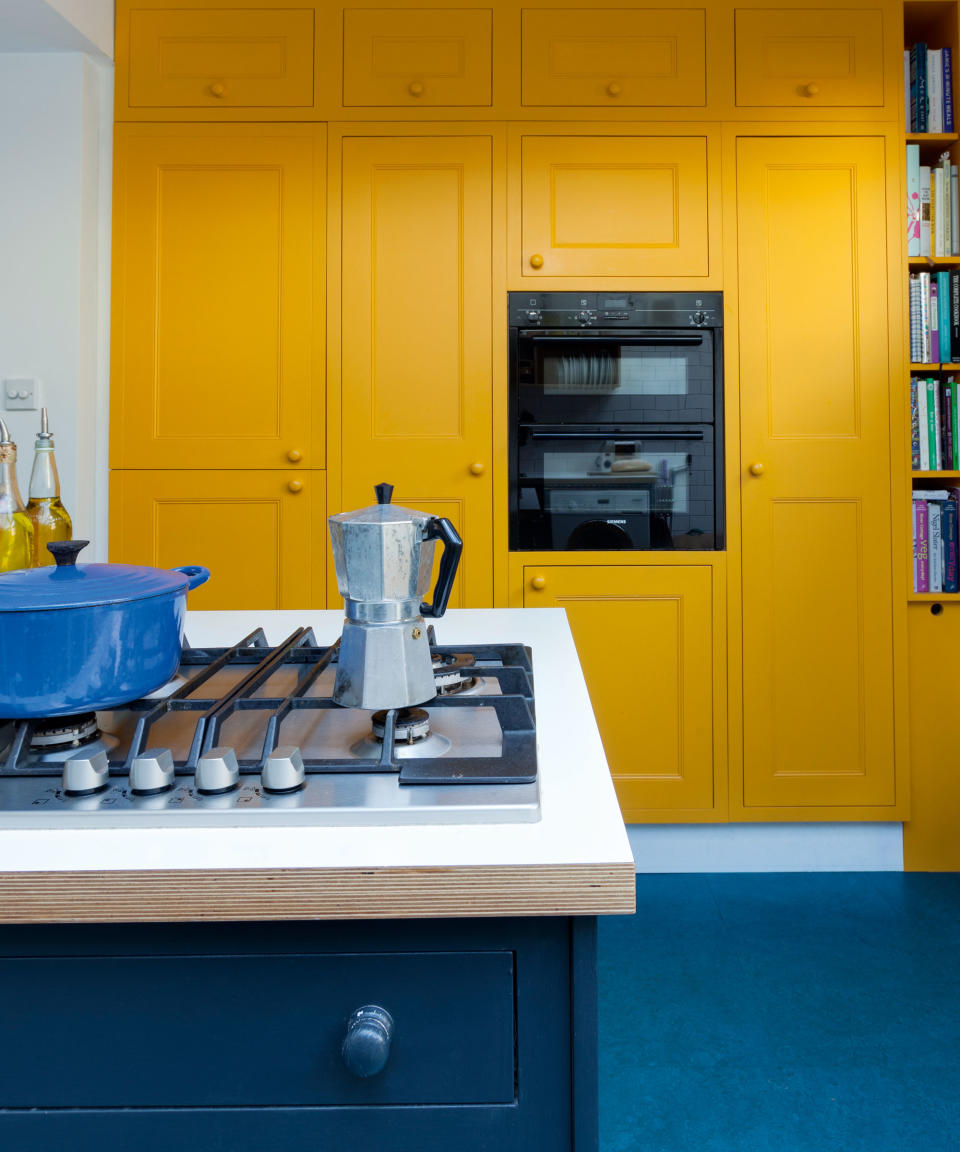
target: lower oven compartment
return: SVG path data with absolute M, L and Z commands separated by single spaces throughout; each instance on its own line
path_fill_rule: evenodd
M 512 493 L 511 546 L 514 550 L 558 551 L 653 550 L 713 550 L 723 548 L 722 508 L 714 426 L 706 424 L 687 427 L 640 425 L 629 428 L 549 428 L 528 425 L 518 428 Z

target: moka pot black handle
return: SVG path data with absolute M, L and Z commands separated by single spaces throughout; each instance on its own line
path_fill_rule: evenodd
M 426 525 L 424 540 L 437 539 L 442 541 L 444 548 L 437 580 L 432 596 L 432 603 L 421 603 L 421 614 L 425 617 L 440 617 L 445 613 L 463 549 L 463 542 L 450 520 L 444 517 L 435 517 Z

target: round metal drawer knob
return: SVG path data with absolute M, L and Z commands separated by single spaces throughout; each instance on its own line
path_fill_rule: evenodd
M 542 268 L 544 263 L 544 259 L 542 255 L 538 254 L 532 254 L 529 259 L 530 266 L 536 269 Z
M 393 1019 L 387 1010 L 377 1005 L 366 1005 L 354 1011 L 348 1020 L 346 1032 L 341 1049 L 341 1055 L 347 1069 L 359 1078 L 369 1078 L 381 1072 L 388 1060 L 394 1029 Z
M 479 461 L 475 461 L 470 466 L 470 471 L 472 475 L 477 476 L 483 475 L 485 471 L 485 465 Z
M 218 82 L 214 82 L 209 87 L 210 94 L 218 98 L 222 98 L 226 92 L 225 84 Z
M 749 465 L 749 471 L 751 475 L 758 477 L 764 474 L 765 469 L 763 463 L 759 462 L 755 462 Z
M 424 91 L 424 87 L 422 83 L 414 81 L 409 84 L 408 89 L 409 94 L 415 97 L 418 97 L 422 95 Z
M 547 581 L 545 577 L 541 575 L 535 575 L 530 582 L 532 588 L 539 591 L 545 589 Z
M 290 480 L 287 485 L 289 491 L 295 494 L 300 492 L 303 487 L 303 483 L 298 480 Z
M 302 459 L 302 453 L 298 450 L 294 448 L 289 450 L 287 453 L 287 458 L 289 462 L 296 463 Z

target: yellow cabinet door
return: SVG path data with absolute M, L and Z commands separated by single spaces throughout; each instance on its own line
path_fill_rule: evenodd
M 344 61 L 343 98 L 345 106 L 421 107 L 440 106 L 488 106 L 491 102 L 492 9 L 469 9 L 412 8 L 401 9 L 348 8 L 344 10 Z
M 211 10 L 198 3 L 196 11 L 128 6 L 129 45 L 117 45 L 118 63 L 128 58 L 128 92 L 117 91 L 118 106 L 126 104 L 132 109 L 161 107 L 203 109 L 313 107 L 314 8 L 294 6 Z
M 737 9 L 735 16 L 736 102 L 739 107 L 833 107 L 880 106 L 884 105 L 883 14 L 880 9 L 753 9 Z
M 347 510 L 374 503 L 374 485 L 382 480 L 395 484 L 394 503 L 449 517 L 466 542 L 450 606 L 489 606 L 492 594 L 492 469 L 491 138 L 477 137 L 345 138 L 343 142 L 342 301 L 342 509 Z
M 195 610 L 324 608 L 326 535 L 325 526 L 325 476 L 324 472 L 266 471 L 114 471 L 110 475 L 110 561 L 170 568 L 185 565 L 202 565 L 211 571 L 210 581 L 190 594 L 189 606 Z
M 537 566 L 524 568 L 524 607 L 564 607 L 575 641 L 617 793 L 626 820 L 651 819 L 659 813 L 712 812 L 718 803 L 714 785 L 712 573 L 710 566 Z
M 521 145 L 522 247 L 522 275 L 534 279 L 540 276 L 705 276 L 708 272 L 708 200 L 707 141 L 705 136 L 585 136 L 523 136 Z
M 746 807 L 793 806 L 792 818 L 802 817 L 804 808 L 829 807 L 848 818 L 856 814 L 843 806 L 893 805 L 895 801 L 890 445 L 884 140 L 880 138 L 793 138 L 739 139 L 737 154 L 740 343 L 744 779 L 742 800 Z
M 612 9 L 608 8 L 556 9 L 527 8 L 522 11 L 522 104 L 529 106 L 564 105 L 610 107 L 633 106 L 701 106 L 705 104 L 705 11 L 701 9 Z
M 320 168 L 324 129 L 310 126 L 219 125 L 118 126 L 116 130 L 113 272 L 113 346 L 111 392 L 111 466 L 126 468 L 278 468 L 297 461 L 301 467 L 323 467 L 323 354 L 319 338 L 322 199 Z

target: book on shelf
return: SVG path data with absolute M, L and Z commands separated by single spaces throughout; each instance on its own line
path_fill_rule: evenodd
M 952 364 L 960 358 L 960 269 L 944 269 L 933 273 L 925 272 L 910 273 L 908 280 L 908 300 L 910 343 L 910 360 L 912 364 Z
M 907 130 L 912 133 L 954 133 L 953 101 L 952 50 L 949 46 L 930 48 L 926 43 L 918 42 L 904 50 L 904 102 Z
M 928 531 L 928 504 L 923 498 L 915 498 L 913 505 L 914 519 L 915 592 L 929 592 Z
M 920 257 L 928 257 L 932 255 L 931 244 L 931 170 L 929 165 L 919 165 L 921 211 L 920 224 Z
M 920 257 L 920 199 L 919 144 L 908 144 L 906 148 L 907 190 L 907 213 L 906 218 L 908 249 L 908 257 Z
M 943 128 L 944 133 L 954 133 L 954 122 L 952 92 L 953 83 L 952 76 L 952 50 L 950 46 L 944 46 L 942 50 Z
M 927 49 L 927 114 L 928 122 L 926 130 L 931 133 L 941 133 L 943 120 L 942 113 L 942 76 L 941 72 L 942 62 L 940 49 Z
M 941 530 L 943 553 L 943 591 L 949 593 L 960 592 L 960 555 L 958 555 L 958 504 L 956 500 L 951 499 L 943 503 L 941 515 Z
M 938 286 L 935 274 L 931 278 L 929 291 L 930 295 L 929 304 L 929 360 L 925 362 L 939 363 L 941 359 L 939 340 L 939 320 L 938 297 Z
M 941 524 L 941 506 L 939 501 L 927 500 L 928 514 L 928 536 L 929 592 L 943 592 L 942 579 L 943 558 Z
M 926 81 L 927 47 L 925 43 L 919 42 L 910 47 L 910 123 L 912 132 L 921 133 L 927 131 L 927 86 Z
M 951 362 L 951 323 L 950 300 L 950 278 L 948 270 L 937 271 L 937 312 L 938 334 L 938 355 L 935 359 L 939 362 Z
M 916 471 L 921 470 L 920 433 L 919 405 L 918 400 L 918 382 L 916 378 L 911 378 L 910 383 L 911 448 L 911 470 Z
M 960 487 L 935 490 L 917 490 L 913 491 L 912 512 L 914 590 L 918 592 L 960 592 L 960 547 L 958 543 L 958 512 L 960 508 Z
M 960 255 L 960 200 L 958 190 L 958 165 L 950 165 L 951 177 L 950 181 L 951 195 L 951 234 L 952 242 L 950 255 Z

